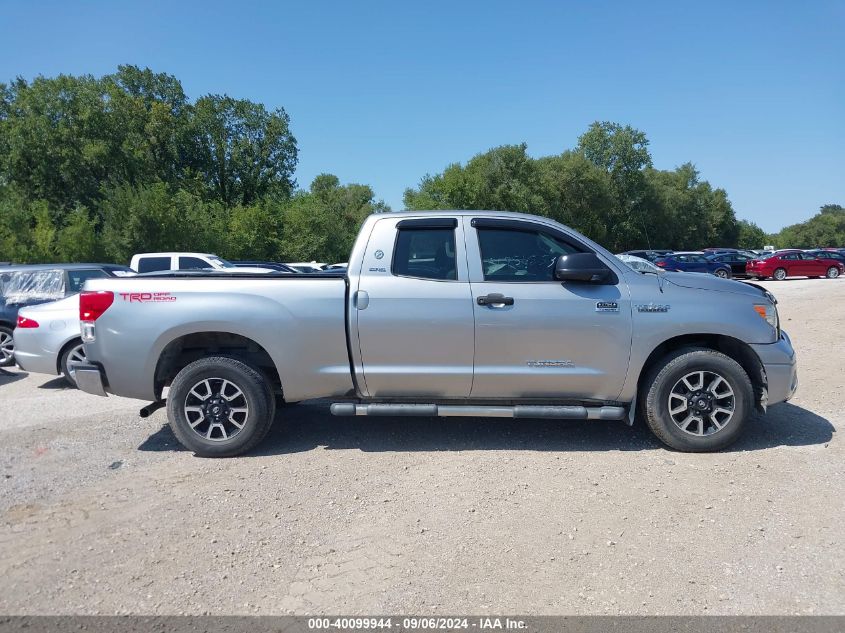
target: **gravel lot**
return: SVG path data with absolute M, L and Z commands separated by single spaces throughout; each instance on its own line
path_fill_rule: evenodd
M 65 388 L 59 378 L 0 369 L 0 569 L 3 575 L 0 614 L 338 613 L 711 614 L 845 614 L 845 497 L 842 490 L 845 451 L 840 433 L 845 421 L 845 280 L 792 280 L 765 284 L 779 297 L 782 322 L 798 350 L 801 382 L 795 399 L 754 420 L 742 441 L 727 453 L 696 455 L 675 453 L 661 447 L 645 429 L 609 422 L 332 418 L 323 405 L 288 407 L 258 453 L 229 460 L 204 460 L 179 449 L 160 411 L 147 419 L 137 417 L 140 401 L 99 398 Z

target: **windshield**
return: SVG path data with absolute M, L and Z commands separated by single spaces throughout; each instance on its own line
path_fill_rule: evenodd
M 236 268 L 236 266 L 230 262 L 221 258 L 217 257 L 209 257 L 208 260 L 214 264 L 222 268 Z
M 63 271 L 59 270 L 40 270 L 38 271 L 20 271 L 11 273 L 2 285 L 2 295 L 7 303 L 22 303 L 43 300 L 52 300 L 63 298 L 65 294 Z

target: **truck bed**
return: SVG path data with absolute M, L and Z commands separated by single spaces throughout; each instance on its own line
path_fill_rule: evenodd
M 190 337 L 210 333 L 219 333 L 249 339 L 266 351 L 278 371 L 286 401 L 296 401 L 318 396 L 345 395 L 353 389 L 347 345 L 345 315 L 347 291 L 346 277 L 336 273 L 306 275 L 281 273 L 213 273 L 202 271 L 172 271 L 128 278 L 90 280 L 85 290 L 114 292 L 114 302 L 96 322 L 97 340 L 86 345 L 89 361 L 106 366 L 107 390 L 129 397 L 156 401 L 161 395 L 156 370 L 159 360 L 184 343 L 190 345 Z

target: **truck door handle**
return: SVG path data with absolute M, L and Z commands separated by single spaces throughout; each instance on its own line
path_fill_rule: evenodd
M 507 297 L 498 293 L 492 293 L 485 296 L 481 296 L 477 297 L 477 304 L 483 306 L 496 307 L 509 306 L 514 304 L 514 299 L 511 297 Z

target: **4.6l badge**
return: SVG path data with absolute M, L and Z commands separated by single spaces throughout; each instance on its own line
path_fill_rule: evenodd
M 619 306 L 617 302 L 613 301 L 600 301 L 596 303 L 595 312 L 619 312 Z

